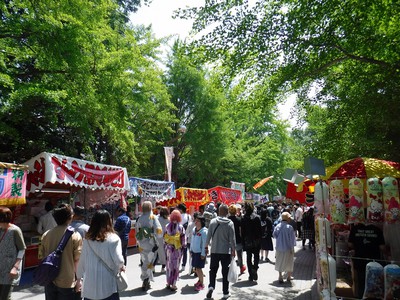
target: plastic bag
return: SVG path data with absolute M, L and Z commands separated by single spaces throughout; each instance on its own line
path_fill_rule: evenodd
M 237 266 L 234 258 L 232 258 L 229 268 L 228 276 L 227 280 L 231 283 L 236 283 L 238 279 L 238 268 Z

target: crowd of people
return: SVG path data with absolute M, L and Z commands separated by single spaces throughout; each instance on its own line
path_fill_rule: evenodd
M 151 288 L 156 266 L 161 266 L 160 272 L 165 272 L 165 287 L 173 292 L 178 289 L 176 284 L 182 271 L 187 269 L 189 274 L 194 276 L 193 288 L 197 291 L 206 290 L 206 298 L 211 298 L 216 286 L 216 277 L 220 264 L 222 268 L 222 292 L 225 299 L 230 296 L 228 277 L 230 263 L 236 263 L 240 274 L 248 273 L 248 281 L 257 282 L 260 261 L 272 263 L 268 253 L 274 249 L 272 238 L 276 240 L 275 269 L 278 273 L 279 283 L 292 280 L 296 239 L 302 240 L 303 249 L 308 238 L 310 248 L 315 249 L 315 234 L 312 208 L 308 209 L 298 204 L 294 205 L 260 204 L 256 206 L 251 202 L 229 205 L 211 202 L 205 206 L 201 206 L 192 215 L 188 213 L 185 205 L 181 204 L 174 208 L 154 207 L 150 201 L 143 201 L 141 208 L 141 216 L 137 218 L 135 223 L 136 235 L 140 257 L 142 288 L 145 292 Z M 75 230 L 63 251 L 60 272 L 55 280 L 45 287 L 45 300 L 69 299 L 106 300 L 120 299 L 115 275 L 127 269 L 127 246 L 133 218 L 123 207 L 117 208 L 114 225 L 110 213 L 105 210 L 97 210 L 91 218 L 90 224 L 85 224 L 85 208 L 77 206 L 73 209 L 70 205 L 62 204 L 55 208 L 48 205 L 45 216 L 40 226 L 43 231 L 42 240 L 39 250 L 39 257 L 43 258 L 55 250 L 67 227 L 72 226 Z M 12 287 L 18 283 L 25 246 L 20 228 L 10 223 L 12 214 L 8 208 L 0 208 L 0 251 L 10 251 L 10 260 L 2 263 L 0 270 L 4 273 L 0 280 L 0 299 L 11 299 Z M 209 276 L 206 284 L 204 270 L 207 262 L 209 266 Z M 13 251 L 4 241 L 12 243 Z M 246 263 L 242 258 L 246 251 Z M 43 228 L 45 224 L 51 228 Z

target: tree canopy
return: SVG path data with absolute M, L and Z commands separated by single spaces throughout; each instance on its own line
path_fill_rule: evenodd
M 308 154 L 324 154 L 323 158 L 330 162 L 361 155 L 395 160 L 400 161 L 399 151 L 400 140 L 393 138 L 399 135 L 400 125 L 398 119 L 394 117 L 399 114 L 398 98 L 400 65 L 399 54 L 400 8 L 396 1 L 387 0 L 373 1 L 335 1 L 306 0 L 254 1 L 215 0 L 205 2 L 205 6 L 178 11 L 178 16 L 195 18 L 194 29 L 198 32 L 206 32 L 202 37 L 192 42 L 192 49 L 202 59 L 221 63 L 229 67 L 232 74 L 240 73 L 254 81 L 268 82 L 276 87 L 276 96 L 295 92 L 299 94 L 298 109 L 305 117 L 304 121 L 316 121 L 317 115 L 309 116 L 317 105 L 326 110 L 325 123 L 318 121 L 313 125 L 314 144 L 319 150 Z

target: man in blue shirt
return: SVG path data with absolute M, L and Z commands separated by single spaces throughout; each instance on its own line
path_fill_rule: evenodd
M 119 207 L 116 212 L 118 216 L 114 225 L 114 229 L 119 236 L 121 240 L 122 249 L 122 253 L 124 258 L 124 263 L 126 267 L 127 264 L 127 249 L 128 245 L 129 235 L 131 228 L 131 221 L 127 214 L 126 215 L 126 211 L 123 207 Z

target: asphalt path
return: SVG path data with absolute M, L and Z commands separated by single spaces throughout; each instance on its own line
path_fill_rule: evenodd
M 267 300 L 274 299 L 288 299 L 303 300 L 318 299 L 317 292 L 315 274 L 315 253 L 310 249 L 303 250 L 299 240 L 295 249 L 295 265 L 293 275 L 294 278 L 291 283 L 284 282 L 282 285 L 278 281 L 278 273 L 274 270 L 275 252 L 270 250 L 269 256 L 271 263 L 262 261 L 259 266 L 257 282 L 252 282 L 248 280 L 248 271 L 239 276 L 238 282 L 234 284 L 230 284 L 230 300 L 238 299 L 242 300 L 259 299 Z M 141 287 L 142 283 L 140 279 L 140 259 L 137 248 L 129 248 L 128 253 L 127 272 L 129 283 L 128 289 L 120 294 L 121 300 L 128 299 L 189 299 L 193 300 L 200 299 L 206 299 L 207 287 L 203 290 L 199 292 L 194 290 L 194 285 L 197 280 L 194 276 L 188 274 L 188 268 L 180 272 L 180 278 L 177 283 L 178 290 L 174 292 L 165 288 L 166 283 L 165 274 L 161 272 L 161 266 L 155 266 L 154 282 L 151 282 L 151 287 L 147 292 L 143 291 Z M 15 287 L 12 297 L 13 300 L 20 300 L 25 299 L 34 300 L 45 299 L 44 294 L 44 288 L 36 285 L 31 285 L 32 270 L 27 270 L 24 274 L 20 286 Z M 216 289 L 213 293 L 213 299 L 222 299 L 222 277 L 220 268 L 217 275 Z M 206 286 L 208 285 L 209 271 L 209 264 L 206 264 L 203 270 L 205 277 L 204 281 Z M 246 256 L 244 252 L 243 259 L 245 263 Z

